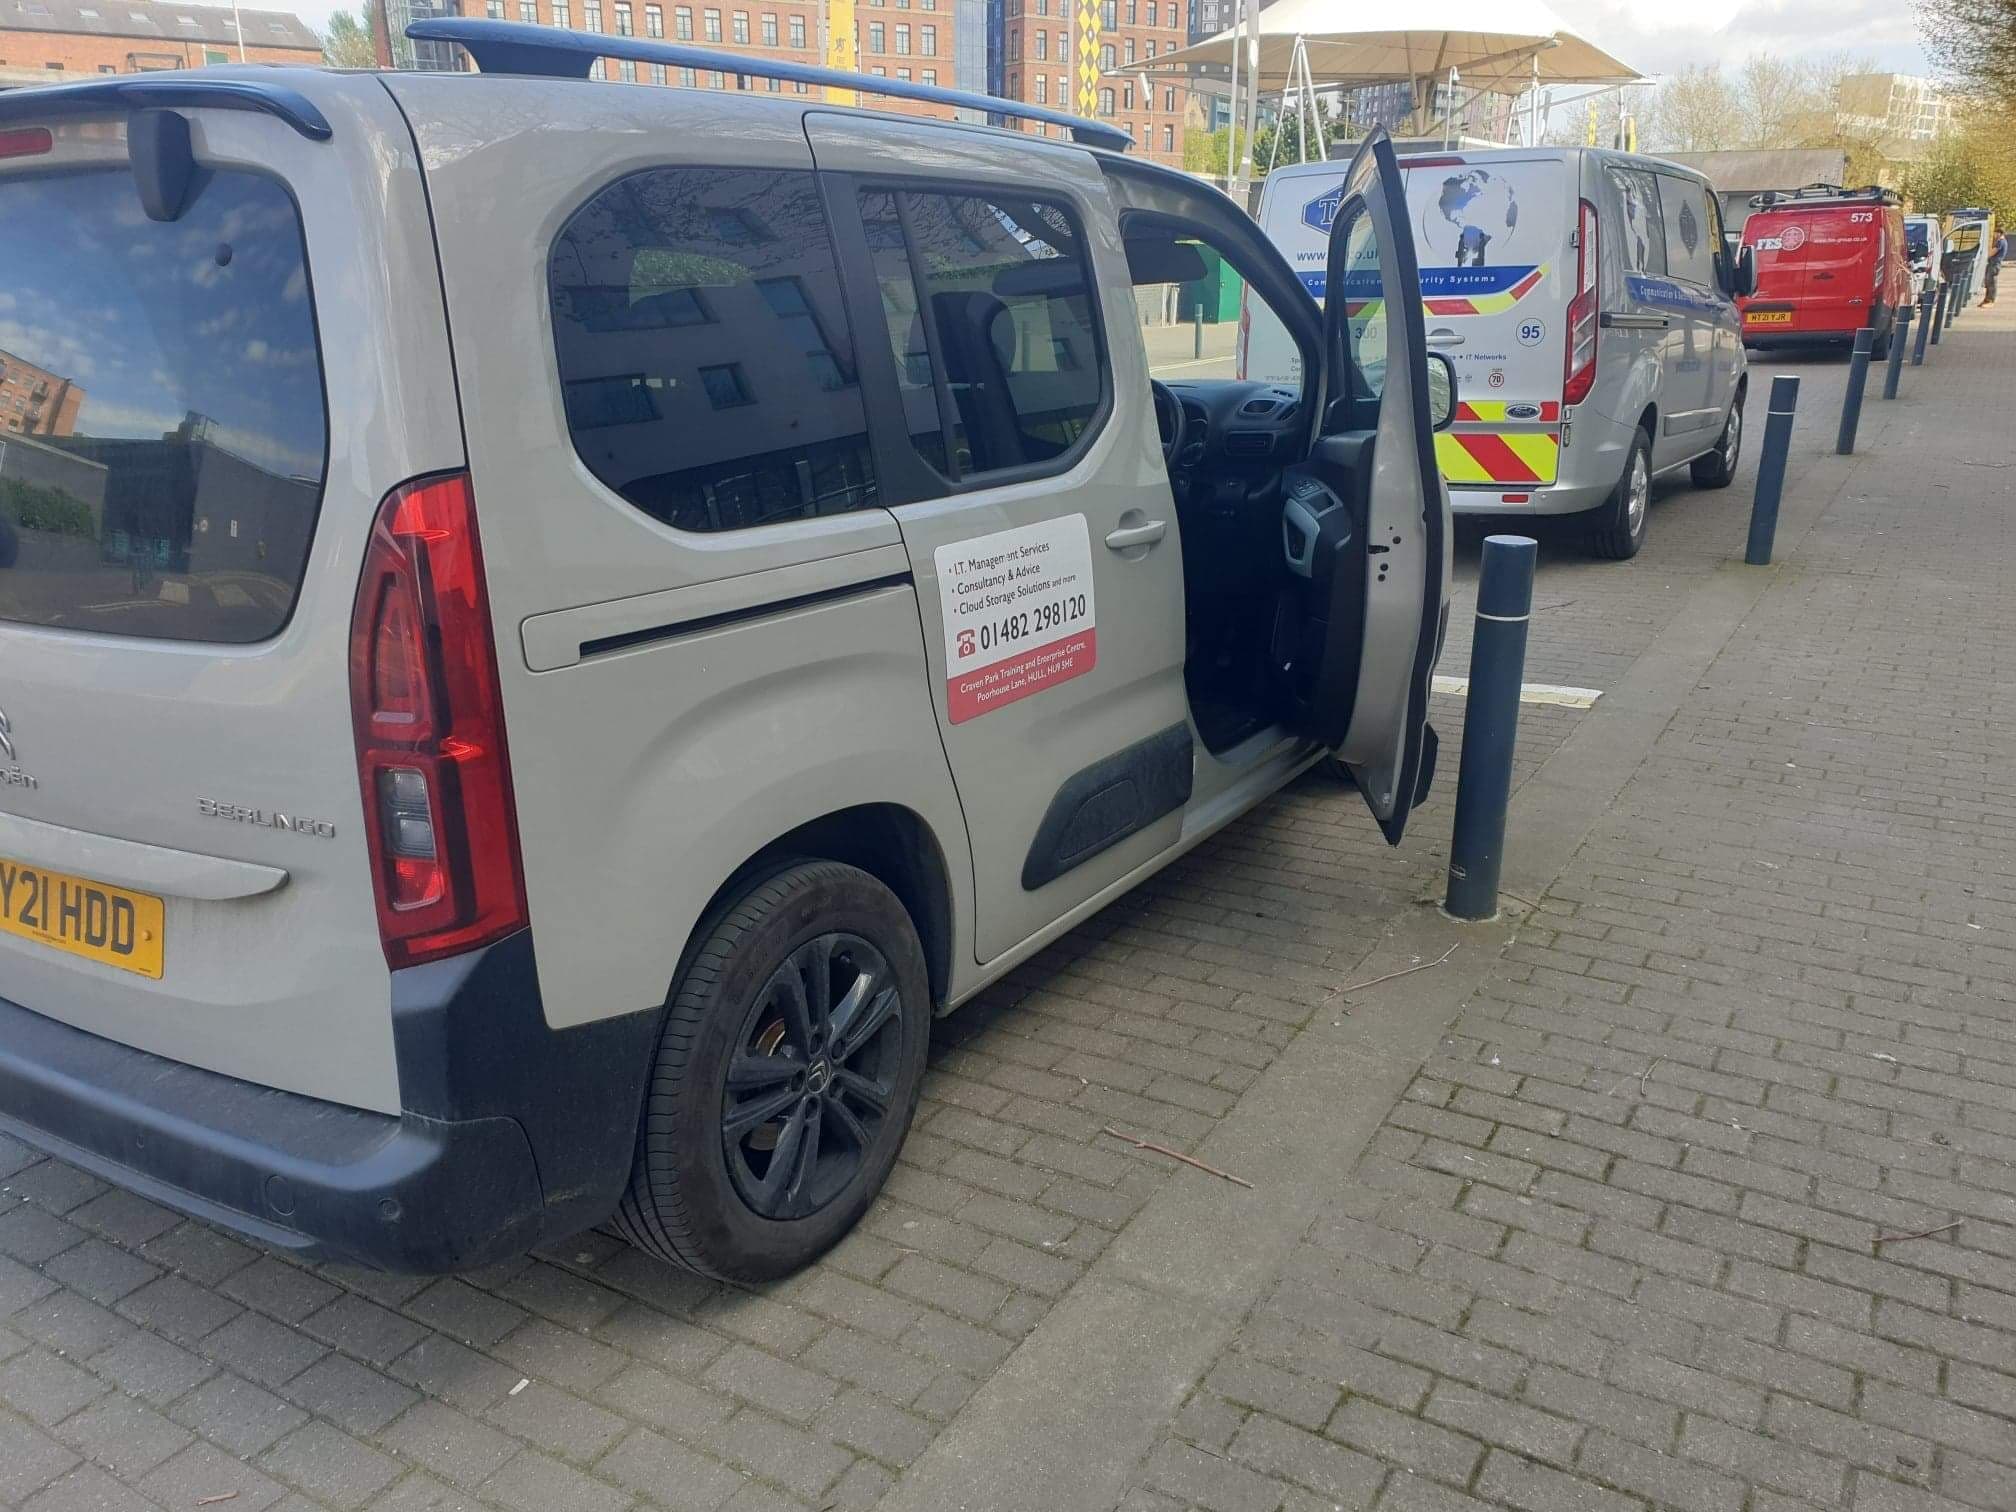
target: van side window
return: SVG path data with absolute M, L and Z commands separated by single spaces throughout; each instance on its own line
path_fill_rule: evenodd
M 1070 214 L 1057 203 L 1002 194 L 958 194 L 870 188 L 859 198 L 909 429 L 921 455 L 948 478 L 959 479 L 1014 469 L 1060 469 L 1103 413 L 1108 387 L 1106 360 L 1083 235 Z
M 606 187 L 572 216 L 555 241 L 549 264 L 549 289 L 567 424 L 579 457 L 600 481 L 650 517 L 683 530 L 712 533 L 873 507 L 878 499 L 861 392 L 827 223 L 811 172 L 690 167 L 643 170 Z
M 1655 175 L 1658 183 L 1662 213 L 1665 224 L 1667 261 L 1670 275 L 1708 288 L 1715 285 L 1713 231 L 1706 207 L 1702 183 L 1662 173 Z
M 1658 190 L 1652 174 L 1643 170 L 1612 167 L 1609 171 L 1624 209 L 1622 240 L 1626 272 L 1663 276 L 1667 271 L 1665 233 Z

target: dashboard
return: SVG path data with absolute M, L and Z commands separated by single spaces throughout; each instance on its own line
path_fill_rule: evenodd
M 1268 592 L 1280 580 L 1283 471 L 1301 461 L 1302 395 L 1298 388 L 1268 382 L 1240 380 L 1194 380 L 1167 384 L 1184 411 L 1182 446 L 1170 464 L 1170 478 L 1185 544 L 1186 574 L 1193 590 L 1211 593 Z

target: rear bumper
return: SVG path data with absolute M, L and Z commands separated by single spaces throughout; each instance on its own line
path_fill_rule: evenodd
M 283 1248 L 397 1271 L 439 1273 L 478 1267 L 598 1222 L 612 1209 L 627 1177 L 658 1015 L 654 1010 L 562 1032 L 547 1030 L 537 996 L 529 931 L 467 956 L 395 974 L 393 1008 L 404 1110 L 393 1116 L 279 1091 L 159 1057 L 57 1022 L 0 997 L 0 1131 L 169 1206 Z
M 1597 508 L 1606 501 L 1615 483 L 1614 479 L 1608 483 L 1588 485 L 1558 484 L 1521 489 L 1516 485 L 1500 485 L 1489 488 L 1450 488 L 1452 512 L 1459 516 L 1486 516 L 1513 519 L 1521 517 L 1549 517 L 1578 514 Z M 1506 492 L 1527 494 L 1523 503 L 1505 503 L 1503 496 Z

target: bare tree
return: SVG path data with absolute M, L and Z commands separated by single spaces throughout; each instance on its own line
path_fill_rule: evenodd
M 1810 76 L 1800 65 L 1768 55 L 1752 54 L 1737 68 L 1733 86 L 1740 146 L 1769 147 L 1788 145 L 1801 118 L 1810 120 L 1814 107 Z
M 1696 64 L 1665 78 L 1656 92 L 1652 121 L 1641 127 L 1641 137 L 1667 151 L 1695 152 L 1722 149 L 1737 145 L 1738 115 L 1735 92 L 1717 65 Z
M 1924 47 L 1957 83 L 2007 108 L 2016 106 L 2016 0 L 1917 0 Z

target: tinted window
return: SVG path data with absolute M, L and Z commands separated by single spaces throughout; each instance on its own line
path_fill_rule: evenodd
M 1705 286 L 1713 286 L 1715 249 L 1702 186 L 1698 181 L 1680 179 L 1666 174 L 1656 174 L 1664 223 L 1668 271 L 1672 276 Z
M 1664 275 L 1667 271 L 1665 232 L 1658 189 L 1653 174 L 1641 170 L 1612 168 L 1610 172 L 1623 207 L 1622 245 L 1625 270 L 1630 273 Z
M 320 366 L 297 208 L 278 182 L 244 172 L 212 171 L 178 222 L 150 221 L 123 169 L 0 180 L 0 619 L 96 632 L 200 641 L 249 642 L 275 634 L 291 613 L 314 529 L 325 463 L 325 420 Z
M 679 167 L 651 170 L 617 181 L 575 213 L 556 242 L 550 262 L 550 290 L 567 421 L 578 454 L 598 479 L 648 515 L 684 530 L 718 532 L 870 507 L 877 499 L 861 395 L 828 229 L 811 173 Z
M 914 438 L 925 457 L 953 477 L 1059 462 L 1086 433 L 1100 413 L 1105 388 L 1104 357 L 1083 238 L 1067 212 L 1055 203 L 1007 197 L 872 190 L 861 196 L 892 346 Z M 934 413 L 925 393 L 934 375 L 945 383 Z

